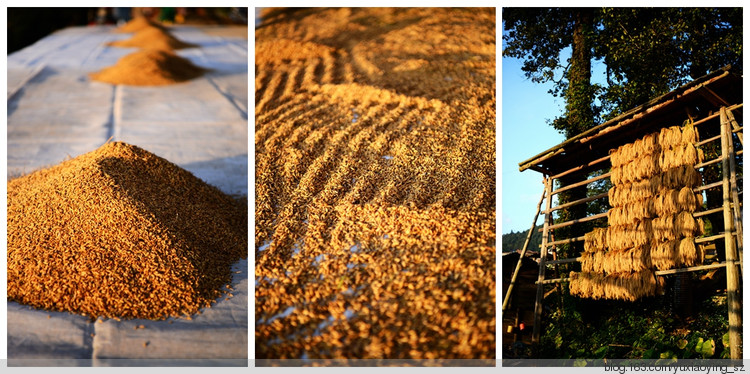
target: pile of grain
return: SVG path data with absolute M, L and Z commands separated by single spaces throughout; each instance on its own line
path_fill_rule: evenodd
M 647 135 L 633 143 L 626 144 L 611 152 L 611 181 L 613 185 L 608 195 L 611 208 L 608 213 L 608 227 L 596 229 L 585 236 L 585 251 L 582 255 L 582 273 L 571 277 L 571 293 L 584 297 L 619 299 L 631 300 L 638 297 L 654 295 L 657 291 L 657 282 L 644 282 L 641 278 L 649 271 L 653 277 L 654 269 L 663 270 L 679 267 L 689 267 L 702 261 L 694 243 L 694 237 L 702 233 L 703 227 L 702 222 L 691 215 L 702 206 L 702 194 L 692 192 L 701 182 L 701 176 L 693 166 L 702 161 L 703 155 L 694 145 L 698 140 L 692 124 L 688 123 L 684 127 L 672 126 Z M 613 282 L 619 285 L 614 288 L 604 286 Z M 597 286 L 595 282 L 605 282 Z
M 115 32 L 122 33 L 130 33 L 137 32 L 145 28 L 152 27 L 163 29 L 165 28 L 160 23 L 154 22 L 145 17 L 140 16 L 136 16 L 130 21 L 114 30 Z
M 161 26 L 150 21 L 143 17 L 138 17 L 114 31 L 119 32 L 137 32 L 130 39 L 111 42 L 106 45 L 117 47 L 131 47 L 140 48 L 141 50 L 121 58 L 116 65 L 102 69 L 101 71 L 89 74 L 90 78 L 94 80 L 117 85 L 127 85 L 148 86 L 167 85 L 184 82 L 204 75 L 208 70 L 194 65 L 191 61 L 176 54 L 174 50 L 186 48 L 193 48 L 199 46 L 178 40 Z
M 91 79 L 107 83 L 116 84 L 148 86 L 175 84 L 199 77 L 205 73 L 206 69 L 196 66 L 186 59 L 181 57 L 170 51 L 149 49 L 136 52 L 122 57 L 117 64 L 90 75 Z
M 171 316 L 190 315 L 211 304 L 222 293 L 222 289 L 231 279 L 231 264 L 247 255 L 247 207 L 171 163 L 136 146 L 118 142 L 106 144 L 96 150 L 47 169 L 8 181 L 8 299 L 48 310 L 69 311 L 94 317 L 162 319 Z
M 166 50 L 168 51 L 189 48 L 199 47 L 194 44 L 184 42 L 176 38 L 164 29 L 151 26 L 145 26 L 136 32 L 130 39 L 120 40 L 108 43 L 107 45 L 115 47 L 130 48 L 153 49 Z
M 343 8 L 339 9 L 296 9 L 279 12 L 256 30 L 256 289 L 256 358 L 445 358 L 495 358 L 495 13 L 493 9 L 442 9 Z

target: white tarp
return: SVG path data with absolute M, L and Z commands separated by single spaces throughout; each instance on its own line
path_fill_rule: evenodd
M 70 27 L 50 35 L 31 46 L 8 56 L 8 151 L 7 172 L 10 179 L 96 149 L 110 139 L 136 145 L 179 165 L 203 180 L 232 195 L 247 196 L 248 158 L 248 47 L 247 38 L 203 33 L 200 27 L 175 27 L 170 30 L 178 39 L 201 46 L 176 52 L 198 65 L 212 70 L 207 75 L 182 84 L 154 87 L 116 86 L 90 80 L 87 74 L 115 64 L 118 59 L 137 50 L 105 46 L 110 41 L 129 38 L 130 34 L 113 33 L 111 26 Z M 86 317 L 66 313 L 38 310 L 12 302 L 8 302 L 8 365 L 96 366 L 139 365 L 247 365 L 248 278 L 247 261 L 243 260 L 234 265 L 232 298 L 223 298 L 190 320 L 173 318 L 163 321 L 135 320 L 99 320 L 92 322 Z

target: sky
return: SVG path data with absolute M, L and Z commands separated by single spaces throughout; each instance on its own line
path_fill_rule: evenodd
M 521 59 L 502 57 L 501 62 L 501 140 L 502 174 L 501 189 L 502 193 L 500 230 L 501 234 L 526 231 L 531 227 L 537 206 L 544 190 L 542 173 L 528 169 L 519 173 L 519 163 L 543 152 L 563 142 L 566 138 L 548 123 L 564 112 L 564 100 L 547 92 L 552 87 L 551 83 L 542 84 L 533 82 L 525 76 L 521 68 L 523 63 Z M 592 65 L 592 82 L 604 84 L 605 80 L 604 64 L 593 60 Z M 562 51 L 560 61 L 564 63 L 570 57 L 570 48 Z M 537 218 L 536 224 L 543 223 L 543 215 Z M 497 56 L 501 55 L 500 49 Z
M 534 83 L 525 77 L 521 69 L 522 61 L 514 58 L 502 58 L 502 108 L 501 112 L 502 128 L 501 136 L 502 172 L 502 207 L 501 234 L 526 230 L 531 227 L 538 202 L 543 192 L 543 175 L 530 169 L 520 173 L 518 164 L 564 141 L 564 136 L 546 123 L 563 113 L 565 103 L 547 92 L 551 85 Z M 537 222 L 543 222 L 540 217 Z

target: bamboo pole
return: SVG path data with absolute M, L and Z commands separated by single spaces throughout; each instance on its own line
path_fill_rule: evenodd
M 722 150 L 722 175 L 724 183 L 723 190 L 724 223 L 725 247 L 727 267 L 727 297 L 729 324 L 729 342 L 731 359 L 740 359 L 742 356 L 740 351 L 741 309 L 741 305 L 738 292 L 739 284 L 739 275 L 734 264 L 735 258 L 735 242 L 732 236 L 732 227 L 734 222 L 732 216 L 732 211 L 730 207 L 730 183 L 729 148 L 728 144 L 731 140 L 731 133 L 729 127 L 729 121 L 726 115 L 726 108 L 721 107 L 721 131 L 723 135 L 721 144 Z
M 556 283 L 554 291 L 558 294 L 558 311 L 562 316 L 564 312 L 564 301 L 562 293 L 561 285 Z M 554 276 L 559 278 L 560 276 L 558 259 L 556 246 L 548 244 L 553 250 L 552 252 L 553 256 L 554 268 Z M 554 232 L 550 232 L 550 238 L 554 243 Z
M 555 207 L 550 209 L 549 211 L 545 210 L 543 213 L 545 214 L 549 213 L 576 205 L 584 203 L 603 198 L 608 196 L 608 192 L 600 194 L 573 201 L 565 204 L 559 205 Z
M 721 162 L 721 158 L 720 157 L 712 160 L 706 161 L 702 163 L 695 165 L 694 169 L 699 169 L 703 167 Z
M 727 262 L 716 263 L 705 265 L 701 265 L 685 268 L 673 269 L 657 271 L 653 272 L 656 276 L 660 276 L 683 273 L 705 270 L 715 269 L 720 268 L 727 268 L 731 266 L 735 267 L 739 265 L 739 261 L 730 262 L 726 261 Z M 551 284 L 570 281 L 570 277 L 560 277 L 562 278 L 548 279 L 544 280 L 541 284 Z
M 708 143 L 720 139 L 722 135 L 721 134 L 698 142 L 693 144 L 697 147 Z
M 724 181 L 720 181 L 713 183 L 709 184 L 693 189 L 694 192 L 698 192 L 716 187 L 722 186 L 723 182 Z
M 570 243 L 579 242 L 585 241 L 585 235 L 573 238 L 563 239 L 550 242 L 548 245 L 566 244 Z
M 551 177 L 550 178 L 554 180 L 558 179 L 563 176 L 567 175 L 574 172 L 582 170 L 588 167 L 592 166 L 601 162 L 606 161 L 610 159 L 609 155 L 597 159 L 589 162 L 572 168 L 555 175 Z
M 738 138 L 742 146 L 744 147 L 743 136 L 741 132 L 742 127 L 738 124 L 734 117 L 732 112 L 730 108 L 725 111 L 725 114 L 732 125 L 733 131 L 738 133 Z
M 611 176 L 611 173 L 606 173 L 599 176 L 592 178 L 563 187 L 558 189 L 553 192 L 553 195 L 578 187 L 583 185 L 587 185 L 594 182 Z
M 734 147 L 732 132 L 727 133 L 728 140 L 727 145 L 728 149 L 728 153 L 730 184 L 734 222 L 733 222 L 736 233 L 736 238 L 737 252 L 740 263 L 740 273 L 744 274 L 742 265 L 743 257 L 743 238 L 742 215 L 740 208 L 739 198 L 738 193 L 737 178 Z M 725 109 L 725 112 L 729 120 L 732 121 L 731 112 Z M 739 137 L 741 134 L 737 133 Z
M 543 284 L 537 285 L 537 290 L 534 314 L 534 323 L 532 337 L 532 343 L 538 343 L 541 335 L 541 317 L 543 309 L 542 307 L 544 292 L 544 288 Z M 547 213 L 545 217 L 543 229 L 542 244 L 540 256 L 538 281 L 543 283 L 545 276 L 546 267 L 545 263 L 547 254 L 547 245 L 551 219 L 551 213 Z M 552 196 L 554 178 L 548 177 L 545 180 L 545 196 Z M 550 197 L 546 202 L 546 212 L 550 209 L 552 204 L 552 200 Z
M 695 243 L 698 244 L 714 241 L 718 239 L 722 239 L 726 236 L 725 235 L 724 233 L 715 235 L 712 236 L 699 238 L 695 239 Z
M 502 310 L 503 312 L 507 309 L 512 292 L 514 286 L 517 279 L 518 274 L 522 265 L 522 261 L 525 256 L 526 252 L 532 236 L 533 231 L 536 226 L 536 222 L 540 213 L 541 209 L 541 205 L 545 198 L 546 188 L 545 184 L 545 188 L 537 206 L 535 216 L 533 220 L 532 225 L 528 233 L 524 244 L 517 264 L 513 274 L 504 300 L 502 306 Z
M 594 215 L 585 217 L 580 219 L 576 219 L 569 221 L 552 225 L 548 228 L 551 229 L 555 229 L 572 225 L 578 223 L 586 222 L 601 218 L 603 218 L 607 217 L 607 212 L 603 212 L 605 213 L 601 213 Z
M 723 207 L 720 207 L 716 208 L 699 212 L 693 213 L 693 217 L 696 218 L 711 214 L 716 213 L 723 210 Z

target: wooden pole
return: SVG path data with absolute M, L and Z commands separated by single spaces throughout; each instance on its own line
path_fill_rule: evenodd
M 550 213 L 554 211 L 560 210 L 568 207 L 584 203 L 592 201 L 606 197 L 608 197 L 608 192 L 604 192 L 604 193 L 593 196 L 588 197 L 573 201 L 565 204 L 559 205 L 553 208 L 549 211 L 544 210 L 544 214 Z
M 729 148 L 728 144 L 731 140 L 731 134 L 729 126 L 729 121 L 726 115 L 726 108 L 721 107 L 721 131 L 724 136 L 721 138 L 722 154 L 723 199 L 724 215 L 724 224 L 725 246 L 727 269 L 727 297 L 729 324 L 729 336 L 730 356 L 733 360 L 742 358 L 740 349 L 741 313 L 741 304 L 738 292 L 739 284 L 739 276 L 735 262 L 736 261 L 735 250 L 735 241 L 732 235 L 732 227 L 734 223 L 730 206 L 730 183 Z
M 535 216 L 533 220 L 532 225 L 528 233 L 524 244 L 517 264 L 511 279 L 502 307 L 503 312 L 507 309 L 512 292 L 514 286 L 517 279 L 518 274 L 522 265 L 522 261 L 525 256 L 526 252 L 532 236 L 533 231 L 536 226 L 536 222 L 540 213 L 541 209 L 542 202 L 544 201 L 546 190 L 546 184 L 545 188 L 537 206 Z
M 541 335 L 541 317 L 543 309 L 544 284 L 543 283 L 545 276 L 547 249 L 549 230 L 552 213 L 546 213 L 544 223 L 542 241 L 539 264 L 539 271 L 537 291 L 534 314 L 534 323 L 532 337 L 532 343 L 538 343 Z M 552 196 L 553 184 L 554 179 L 548 176 L 545 180 L 545 196 Z M 552 204 L 552 200 L 550 197 L 546 202 L 546 207 L 545 211 L 549 211 Z
M 721 268 L 726 268 L 731 265 L 738 266 L 738 261 L 733 263 L 729 262 L 715 263 L 712 264 L 695 266 L 687 268 L 672 269 L 666 270 L 656 271 L 653 273 L 657 276 L 677 274 L 698 271 L 714 269 Z M 550 279 L 546 279 L 541 283 L 546 284 L 550 284 L 563 282 L 567 282 L 571 279 L 567 277 L 562 277 L 558 278 Z
M 588 179 L 583 180 L 583 181 L 568 185 L 564 187 L 558 189 L 553 192 L 553 195 L 584 185 L 587 185 L 594 182 L 602 179 L 609 178 L 612 174 L 609 172 L 599 176 Z
M 733 137 L 732 135 L 733 131 L 727 133 L 728 140 L 727 144 L 728 152 L 730 187 L 732 201 L 734 225 L 734 229 L 736 232 L 736 238 L 737 252 L 740 263 L 740 273 L 744 274 L 742 265 L 743 257 L 743 238 L 742 217 L 739 200 L 737 181 L 737 177 L 735 161 L 735 155 Z M 724 109 L 728 119 L 731 123 L 734 120 L 730 111 Z M 738 132 L 738 136 L 741 142 L 741 134 Z
M 732 109 L 728 109 L 725 111 L 727 118 L 731 124 L 733 129 L 738 132 L 738 138 L 740 142 L 740 143 L 744 148 L 743 136 L 741 132 L 742 131 L 737 131 L 741 128 L 735 119 L 731 110 Z

